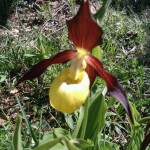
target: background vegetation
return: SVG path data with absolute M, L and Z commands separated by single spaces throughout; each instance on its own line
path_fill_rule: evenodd
M 54 110 L 49 104 L 49 99 L 48 94 L 51 83 L 57 75 L 66 65 L 56 65 L 49 68 L 41 77 L 34 80 L 25 82 L 15 87 L 16 81 L 34 64 L 45 58 L 48 58 L 60 51 L 74 47 L 68 39 L 67 34 L 67 29 L 65 24 L 65 20 L 70 18 L 75 15 L 78 9 L 77 1 L 71 0 L 58 1 L 54 0 L 50 1 L 38 0 L 36 2 L 19 0 L 14 2 L 0 0 L 0 85 L 0 149 L 12 149 L 12 135 L 14 130 L 16 113 L 20 113 L 25 112 L 22 122 L 22 130 L 21 130 L 24 148 L 34 145 L 33 139 L 30 135 L 30 126 L 27 125 L 24 117 L 26 116 L 37 139 L 41 139 L 45 133 L 59 127 L 66 129 L 71 132 L 72 132 L 77 121 L 78 115 L 77 113 L 71 115 L 63 114 Z M 150 2 L 145 0 L 133 1 L 135 0 L 122 2 L 122 0 L 112 1 L 101 26 L 104 32 L 102 49 L 103 51 L 103 63 L 106 69 L 107 70 L 117 77 L 125 89 L 128 98 L 135 110 L 135 114 L 137 121 L 141 118 L 150 116 L 150 79 L 149 75 L 150 71 L 150 44 L 149 46 L 150 38 Z M 110 149 L 109 146 L 113 149 L 125 149 L 132 134 L 132 130 L 129 125 L 129 122 L 120 104 L 107 94 L 106 98 L 108 110 L 105 116 L 105 124 L 101 133 L 103 138 L 102 146 L 106 149 Z M 104 80 L 97 79 L 93 87 L 92 86 L 91 96 L 95 93 L 102 90 L 105 86 Z M 92 7 L 91 9 L 94 14 L 99 8 L 103 1 L 95 1 L 91 1 Z M 143 137 L 146 125 L 150 120 L 141 123 L 140 130 L 143 133 Z

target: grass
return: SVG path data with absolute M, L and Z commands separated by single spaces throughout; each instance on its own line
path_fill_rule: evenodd
M 110 14 L 112 14 L 107 20 L 106 24 L 108 24 L 104 26 L 104 30 L 106 27 L 106 42 L 104 45 L 104 57 L 105 55 L 104 61 L 114 75 L 118 76 L 123 85 L 126 85 L 127 93 L 130 97 L 129 97 L 132 102 L 136 103 L 137 107 L 139 107 L 148 100 L 148 94 L 147 96 L 142 92 L 148 92 L 148 90 L 149 78 L 144 78 L 148 76 L 147 72 L 148 73 L 146 68 L 147 68 L 149 64 L 145 61 L 145 57 L 148 57 L 146 53 L 147 52 L 149 48 L 147 44 L 149 36 L 147 31 L 148 23 L 147 19 L 145 20 L 141 20 L 142 16 L 135 14 L 133 14 L 129 16 L 127 16 L 125 11 L 120 12 L 116 12 L 112 10 L 111 9 Z M 147 12 L 143 12 L 144 14 L 142 15 L 149 15 L 145 13 Z M 113 29 L 113 33 L 110 31 Z M 149 104 L 148 101 L 147 104 Z M 112 66 L 114 67 L 109 67 Z
M 67 30 L 65 24 L 65 19 L 73 15 L 76 11 L 76 9 L 73 2 L 69 0 L 61 3 L 62 10 L 54 8 L 54 4 L 49 6 L 47 2 L 37 7 L 41 9 L 37 9 L 27 3 L 22 3 L 16 7 L 18 12 L 11 12 L 16 15 L 13 19 L 13 14 L 10 18 L 11 29 L 1 26 L 0 33 L 0 93 L 1 103 L 0 107 L 2 111 L 0 111 L 0 116 L 5 116 L 9 117 L 5 124 L 0 129 L 0 149 L 12 149 L 11 144 L 12 134 L 14 127 L 16 113 L 20 112 L 16 99 L 10 91 L 13 90 L 17 79 L 34 64 L 45 58 L 49 58 L 59 51 L 67 49 L 73 48 L 72 44 L 68 41 L 67 34 Z M 135 106 L 142 117 L 150 116 L 150 112 L 149 108 L 150 104 L 149 99 L 150 95 L 149 64 L 149 38 L 150 34 L 149 27 L 150 27 L 149 8 L 145 8 L 139 13 L 138 13 L 131 9 L 129 11 L 126 7 L 122 10 L 118 9 L 112 5 L 101 25 L 104 31 L 104 38 L 102 47 L 103 51 L 103 62 L 106 69 L 107 70 L 117 77 L 125 89 L 128 98 Z M 56 111 L 49 106 L 48 93 L 51 83 L 57 75 L 66 65 L 56 65 L 51 67 L 39 78 L 32 81 L 27 81 L 16 87 L 18 91 L 17 95 L 30 122 L 37 138 L 41 138 L 46 132 L 56 127 L 62 127 L 71 131 L 72 131 L 66 123 L 64 115 L 61 113 Z M 106 116 L 105 126 L 103 130 L 103 140 L 106 140 L 105 144 L 110 144 L 121 149 L 126 145 L 130 134 L 130 129 L 126 118 L 122 109 L 118 103 L 107 95 L 107 102 L 109 111 Z M 26 126 L 23 126 L 22 134 L 24 147 L 31 145 L 31 138 Z M 92 89 L 94 92 L 105 87 L 104 81 L 98 79 Z M 74 121 L 75 124 L 77 116 L 71 116 L 69 121 Z M 25 120 L 22 121 L 25 125 Z M 21 13 L 25 11 L 28 13 Z

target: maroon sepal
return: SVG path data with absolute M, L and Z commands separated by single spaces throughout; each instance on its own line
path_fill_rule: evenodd
M 146 135 L 141 145 L 141 146 L 140 150 L 145 150 L 150 143 L 150 133 Z
M 104 79 L 107 85 L 108 90 L 111 96 L 112 95 L 114 97 L 122 104 L 126 111 L 132 122 L 133 123 L 134 123 L 132 113 L 130 108 L 129 103 L 126 97 L 125 93 L 123 89 L 115 77 L 109 73 L 105 71 L 103 66 L 101 62 L 95 57 L 89 54 L 86 61 L 87 61 L 87 65 L 88 64 L 98 73 L 96 74 L 100 76 L 100 77 Z
M 67 50 L 62 52 L 61 52 L 57 54 L 53 57 L 49 59 L 45 59 L 35 65 L 26 73 L 18 80 L 17 85 L 22 82 L 26 80 L 31 80 L 35 78 L 36 77 L 40 76 L 47 68 L 48 67 L 53 64 L 62 63 L 64 63 L 72 59 L 76 56 L 76 51 L 74 50 Z
M 150 122 L 148 122 L 146 126 L 145 133 L 145 137 L 142 143 L 141 144 L 140 150 L 145 150 L 150 143 Z
M 102 36 L 103 32 L 101 28 L 98 25 L 93 19 L 91 15 L 89 6 L 89 2 L 88 0 L 86 1 L 82 0 L 80 8 L 77 14 L 73 19 L 69 20 L 66 21 L 66 22 L 68 29 L 69 34 L 68 35 L 69 38 L 74 44 L 77 48 L 82 48 L 88 51 L 92 50 L 93 48 L 102 43 Z

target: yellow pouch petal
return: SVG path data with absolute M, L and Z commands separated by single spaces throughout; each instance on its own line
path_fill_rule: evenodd
M 80 72 L 80 74 L 77 80 L 74 80 L 69 77 L 71 69 L 69 67 L 61 72 L 53 82 L 51 86 L 49 94 L 50 98 L 50 103 L 52 107 L 59 111 L 66 113 L 71 113 L 73 112 L 81 106 L 86 100 L 89 94 L 89 87 L 90 83 L 89 78 L 86 72 L 84 71 Z

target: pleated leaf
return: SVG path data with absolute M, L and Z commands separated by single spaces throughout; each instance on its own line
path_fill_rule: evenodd
M 13 150 L 23 150 L 22 144 L 21 133 L 21 120 L 22 120 L 20 115 L 17 115 L 16 118 L 15 130 L 14 131 L 12 143 L 13 145 Z
M 91 139 L 94 143 L 94 148 L 90 148 L 93 150 L 97 150 L 98 148 L 98 134 L 100 133 L 104 126 L 105 122 L 105 115 L 107 108 L 106 102 L 105 101 L 101 93 L 99 92 L 95 94 L 90 100 L 91 104 L 89 105 L 87 125 L 85 135 L 85 139 Z

